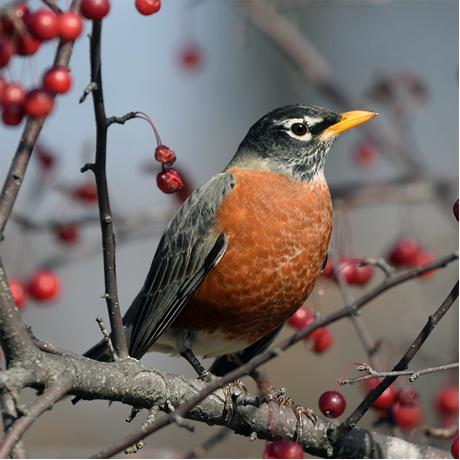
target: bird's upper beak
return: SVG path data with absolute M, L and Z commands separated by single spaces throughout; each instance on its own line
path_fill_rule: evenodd
M 336 136 L 341 133 L 346 131 L 351 128 L 361 124 L 373 118 L 379 114 L 374 112 L 364 111 L 352 111 L 350 112 L 346 112 L 341 114 L 341 119 L 337 123 L 333 125 L 328 128 L 323 132 L 322 137 L 325 136 L 326 139 L 332 137 Z

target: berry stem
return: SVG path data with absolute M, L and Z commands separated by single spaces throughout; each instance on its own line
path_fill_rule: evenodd
M 152 127 L 154 131 L 157 142 L 158 145 L 162 145 L 161 139 L 158 131 L 155 125 L 151 119 L 148 115 L 142 112 L 138 111 L 139 112 L 135 112 L 135 118 L 138 118 L 143 119 L 149 123 Z
M 341 383 L 344 378 L 346 374 L 352 366 L 358 365 L 359 366 L 366 366 L 366 364 L 364 363 L 355 362 L 351 364 L 350 364 L 344 372 L 338 382 L 335 388 L 336 393 L 341 385 Z

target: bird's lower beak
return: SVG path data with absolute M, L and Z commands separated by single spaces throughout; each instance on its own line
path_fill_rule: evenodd
M 328 128 L 323 132 L 323 136 L 325 136 L 328 138 L 336 136 L 341 133 L 346 131 L 349 129 L 359 125 L 373 118 L 379 114 L 374 112 L 364 111 L 352 111 L 350 112 L 346 112 L 341 114 L 341 118 L 339 122 L 333 125 Z

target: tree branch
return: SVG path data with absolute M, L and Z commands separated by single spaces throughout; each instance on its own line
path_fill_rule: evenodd
M 101 64 L 101 35 L 102 21 L 93 21 L 92 33 L 90 43 L 91 71 L 91 81 L 97 84 L 92 90 L 93 102 L 97 128 L 96 141 L 96 155 L 93 170 L 96 180 L 103 250 L 105 292 L 104 297 L 106 301 L 111 328 L 113 346 L 119 357 L 127 356 L 128 352 L 119 305 L 117 287 L 115 259 L 115 242 L 113 230 L 113 220 L 110 207 L 106 173 L 107 130 L 109 125 L 105 112 L 102 87 Z

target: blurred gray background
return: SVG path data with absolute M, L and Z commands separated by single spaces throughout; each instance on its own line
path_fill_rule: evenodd
M 418 162 L 425 166 L 425 177 L 452 183 L 458 176 L 458 2 L 453 0 L 397 1 L 349 1 L 315 0 L 266 2 L 304 35 L 330 66 L 331 74 L 359 105 L 342 108 L 311 85 L 283 51 L 245 17 L 245 6 L 237 1 L 206 1 L 164 0 L 159 14 L 144 18 L 134 9 L 134 1 L 112 0 L 112 9 L 103 24 L 102 71 L 107 116 L 140 110 L 148 114 L 157 126 L 163 142 L 177 153 L 177 166 L 195 187 L 224 168 L 251 125 L 267 112 L 284 104 L 309 103 L 340 111 L 359 109 L 381 111 L 379 123 L 395 126 L 390 110 L 364 96 L 380 77 L 408 71 L 427 87 L 428 99 L 423 107 L 409 110 L 405 129 Z M 26 279 L 40 263 L 52 262 L 63 283 L 62 297 L 52 305 L 30 302 L 22 316 L 38 338 L 81 354 L 102 337 L 94 320 L 97 315 L 106 315 L 99 231 L 97 225 L 85 226 L 80 244 L 70 250 L 58 244 L 50 232 L 24 232 L 10 220 L 1 250 L 9 276 Z M 60 155 L 54 183 L 37 199 L 38 163 L 32 159 L 15 210 L 37 222 L 97 215 L 95 209 L 71 202 L 61 189 L 85 182 L 78 169 L 94 155 L 95 127 L 91 97 L 81 105 L 77 102 L 89 80 L 88 39 L 83 34 L 76 43 L 71 62 L 74 89 L 57 100 L 56 108 L 47 121 L 38 141 Z M 458 226 L 450 210 L 459 192 L 445 200 L 433 199 L 402 203 L 384 203 L 338 210 L 335 215 L 335 241 L 344 241 L 335 250 L 351 252 L 350 257 L 382 257 L 401 233 L 412 233 L 439 257 L 458 248 Z M 113 211 L 120 219 L 136 216 L 171 215 L 178 206 L 176 198 L 163 195 L 155 185 L 153 154 L 156 144 L 151 128 L 142 120 L 131 120 L 123 126 L 113 125 L 109 130 L 107 170 Z M 124 422 L 130 407 L 102 402 L 79 402 L 74 408 L 68 399 L 40 418 L 25 435 L 26 446 L 33 458 L 89 456 L 132 431 L 143 421 L 142 414 L 129 426 Z M 456 263 L 428 278 L 407 283 L 390 291 L 366 307 L 363 316 L 373 339 L 384 338 L 388 367 L 393 365 L 447 295 L 459 276 Z M 296 402 L 317 410 L 317 400 L 321 392 L 332 389 L 349 363 L 368 360 L 349 319 L 332 325 L 336 343 L 325 355 L 315 355 L 300 343 L 264 367 L 274 386 L 284 386 Z M 144 280 L 166 219 L 130 235 L 118 234 L 117 270 L 121 308 L 127 309 Z M 364 134 L 360 127 L 346 134 L 334 145 L 325 168 L 330 187 L 355 183 L 375 183 L 400 177 L 405 171 L 381 155 L 374 166 L 362 169 L 352 157 Z M 458 315 L 454 307 L 428 340 L 413 364 L 413 369 L 458 361 Z M 147 440 L 147 446 L 137 456 L 180 455 L 201 443 L 219 429 L 198 424 L 194 434 L 172 425 Z M 52 62 L 56 43 L 49 43 L 31 60 L 16 59 L 4 75 L 31 87 Z M 265 443 L 232 436 L 206 455 L 210 458 L 261 458 Z M 428 423 L 439 424 L 430 404 L 434 390 L 454 375 L 429 374 L 413 384 L 422 397 Z M 321 281 L 322 295 L 314 294 L 307 305 L 326 314 L 344 305 L 336 284 Z M 22 129 L 0 127 L 0 172 L 5 176 Z M 186 361 L 151 353 L 142 362 L 163 370 L 194 375 Z M 185 70 L 180 59 L 182 47 L 193 42 L 200 44 L 203 63 L 198 71 Z M 348 404 L 346 416 L 363 396 L 358 385 L 342 388 Z M 377 415 L 370 412 L 359 425 L 370 428 Z M 356 297 L 365 291 L 357 288 L 351 291 Z M 90 21 L 85 22 L 85 33 L 90 32 Z M 33 1 L 29 6 L 34 10 L 40 3 Z M 383 279 L 378 273 L 371 285 Z

